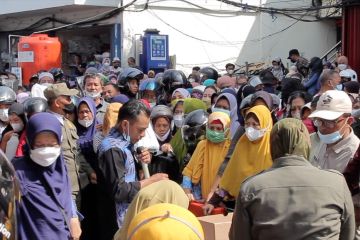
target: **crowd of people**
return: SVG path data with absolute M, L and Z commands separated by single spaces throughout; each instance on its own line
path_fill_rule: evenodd
M 296 48 L 289 51 L 291 66 L 288 70 L 280 58 L 274 58 L 271 65 L 252 77 L 239 71 L 234 63 L 225 64 L 226 73 L 221 75 L 211 67 L 194 67 L 188 77 L 179 70 L 169 69 L 162 72 L 151 70 L 145 74 L 131 57 L 127 67 L 120 67 L 120 58 L 105 55 L 100 63 L 94 61 L 74 67 L 71 77 L 66 77 L 61 68 L 35 73 L 28 86 L 6 86 L 11 74 L 1 73 L 0 100 L 0 148 L 14 166 L 21 197 L 16 201 L 17 231 L 18 239 L 161 239 L 204 239 L 204 233 L 196 217 L 187 210 L 194 203 L 201 203 L 203 215 L 211 215 L 218 208 L 234 212 L 229 239 L 354 239 L 360 222 L 360 195 L 359 191 L 360 163 L 360 109 L 359 84 L 356 72 L 350 68 L 346 56 L 339 56 L 335 63 L 325 62 L 316 56 L 309 61 L 300 55 Z

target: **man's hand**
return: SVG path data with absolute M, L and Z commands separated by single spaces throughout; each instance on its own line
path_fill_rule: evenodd
M 153 183 L 163 180 L 168 180 L 168 175 L 164 173 L 157 173 L 151 176 L 149 177 L 151 178 L 141 180 L 140 182 L 141 188 L 145 187 L 151 184 L 152 183 Z
M 89 175 L 89 179 L 92 184 L 97 184 L 97 176 L 95 172 L 93 172 Z
M 151 162 L 151 154 L 148 150 L 147 148 L 144 148 L 139 155 L 138 153 L 137 155 L 137 159 L 142 162 L 147 164 Z

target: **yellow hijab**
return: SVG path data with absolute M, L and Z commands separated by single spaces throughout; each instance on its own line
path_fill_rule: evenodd
M 217 172 L 227 153 L 230 145 L 230 141 L 231 140 L 227 139 L 223 142 L 219 143 L 213 143 L 208 140 L 203 140 L 199 142 L 189 162 L 182 172 L 183 175 L 189 177 L 194 184 L 201 183 L 201 187 L 202 197 L 206 199 L 216 178 Z M 228 115 L 222 112 L 215 112 L 209 115 L 208 122 L 210 123 L 215 120 L 220 120 L 224 126 L 224 130 L 228 131 L 230 123 L 230 119 Z
M 247 114 L 251 113 L 255 114 L 259 121 L 261 129 L 267 129 L 267 130 L 262 138 L 253 142 L 249 141 L 245 134 L 240 138 L 237 144 L 221 179 L 220 183 L 220 187 L 229 192 L 230 195 L 237 197 L 240 189 L 241 184 L 246 178 L 256 174 L 270 167 L 272 164 L 270 145 L 270 133 L 272 129 L 273 122 L 272 121 L 271 114 L 267 107 L 261 105 L 250 108 Z
M 150 206 L 160 203 L 171 203 L 187 209 L 189 204 L 189 200 L 181 187 L 177 183 L 170 180 L 163 180 L 158 182 L 151 184 L 140 190 L 132 201 L 125 216 L 124 222 L 120 230 L 118 230 L 114 237 L 114 240 L 126 240 L 127 233 L 131 220 L 140 212 Z
M 204 240 L 204 233 L 201 225 L 197 218 L 188 210 L 173 204 L 165 203 L 161 203 L 148 207 L 135 216 L 130 225 L 128 230 L 127 237 L 128 240 Z

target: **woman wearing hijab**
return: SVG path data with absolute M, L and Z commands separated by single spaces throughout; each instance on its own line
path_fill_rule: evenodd
M 292 118 L 288 118 L 280 121 L 273 127 L 270 139 L 271 155 L 274 162 L 271 168 L 257 175 L 247 179 L 242 183 L 235 210 L 229 234 L 229 240 L 242 239 L 292 239 L 296 240 L 305 239 L 354 239 L 355 231 L 355 225 L 354 210 L 350 193 L 343 176 L 339 173 L 320 169 L 311 165 L 309 161 L 310 149 L 310 138 L 307 130 L 300 120 Z
M 177 240 L 204 240 L 204 233 L 201 225 L 198 219 L 188 210 L 174 204 L 166 203 L 160 203 L 145 209 L 135 216 L 131 222 L 127 234 L 127 240 Z
M 172 147 L 169 143 L 172 137 L 172 133 L 171 133 L 173 122 L 172 118 L 173 118 L 172 112 L 170 108 L 168 106 L 162 105 L 157 105 L 152 109 L 150 117 L 151 123 L 160 146 L 160 150 L 164 152 L 168 152 L 172 151 Z
M 38 113 L 29 120 L 26 135 L 27 141 L 29 145 L 29 151 L 24 157 L 14 159 L 13 163 L 20 186 L 21 196 L 18 207 L 19 219 L 18 233 L 19 239 L 70 239 L 71 235 L 69 230 L 74 231 L 73 225 L 79 223 L 76 215 L 71 198 L 71 189 L 65 163 L 61 153 L 62 132 L 60 122 L 52 114 L 46 113 Z
M 234 151 L 228 163 L 220 181 L 220 189 L 218 189 L 205 207 L 205 212 L 210 213 L 214 206 L 218 205 L 226 195 L 230 200 L 238 196 L 241 184 L 247 177 L 254 175 L 270 167 L 272 163 L 272 160 L 270 152 L 270 133 L 273 125 L 271 115 L 269 109 L 262 105 L 251 108 L 247 113 L 245 119 L 245 134 L 241 136 L 235 147 Z
M 9 116 L 9 122 L 12 130 L 8 131 L 4 136 L 1 142 L 0 146 L 9 160 L 11 160 L 15 157 L 17 149 L 19 144 L 23 145 L 25 144 L 25 140 L 23 134 L 25 130 L 26 120 L 24 111 L 24 107 L 22 104 L 18 103 L 13 103 L 10 107 L 8 112 Z
M 183 88 L 178 88 L 174 90 L 172 94 L 171 100 L 179 99 L 183 99 L 190 98 L 191 96 L 188 90 L 187 90 Z
M 220 112 L 215 112 L 209 115 L 206 131 L 206 139 L 199 142 L 189 162 L 183 171 L 183 180 L 182 185 L 190 200 L 201 200 L 206 199 L 211 190 L 211 186 L 215 180 L 218 169 L 228 150 L 231 141 L 227 137 L 229 132 L 230 120 L 229 116 L 227 114 Z
M 218 97 L 213 108 L 212 107 L 212 112 L 217 112 L 215 111 L 223 112 L 229 115 L 230 119 L 231 119 L 230 130 L 230 138 L 232 139 L 236 131 L 239 126 L 237 111 L 237 101 L 235 95 L 234 95 L 230 93 L 223 93 L 218 96 Z
M 188 198 L 181 188 L 178 184 L 170 180 L 163 180 L 152 184 L 140 190 L 134 198 L 131 203 L 125 216 L 124 223 L 121 229 L 114 235 L 114 240 L 126 240 L 126 237 L 131 220 L 140 212 L 145 209 L 153 205 L 161 203 L 169 203 L 177 205 L 187 210 L 189 203 Z
M 81 191 L 81 211 L 85 218 L 81 223 L 83 231 L 83 235 L 84 239 L 98 239 L 96 228 L 97 224 L 97 218 L 95 210 L 97 206 L 96 197 L 96 186 L 97 180 L 96 173 L 98 164 L 97 159 L 97 155 L 93 149 L 93 141 L 96 131 L 96 127 L 99 123 L 96 117 L 96 108 L 95 103 L 90 97 L 83 97 L 78 102 L 76 109 L 77 117 L 77 121 L 76 125 L 78 134 L 79 135 L 78 144 L 87 164 L 83 164 L 81 168 L 83 171 L 79 173 L 83 183 Z
M 181 128 L 179 128 L 176 133 L 171 140 L 170 143 L 172 147 L 177 160 L 179 161 L 180 167 L 184 166 L 183 165 L 184 159 L 188 152 L 186 145 L 183 140 L 181 132 Z M 206 104 L 201 100 L 193 98 L 187 98 L 189 99 L 180 100 L 183 101 L 183 112 L 184 116 L 194 111 L 199 109 L 206 110 Z

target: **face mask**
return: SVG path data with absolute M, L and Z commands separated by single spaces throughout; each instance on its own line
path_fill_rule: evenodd
M 202 100 L 206 105 L 207 108 L 210 108 L 211 106 L 211 98 L 207 97 L 205 98 L 202 99 Z
M 230 69 L 231 70 L 227 70 L 227 73 L 231 75 L 234 73 L 234 70 Z
M 292 59 L 290 60 L 293 64 L 294 63 L 297 61 Z
M 10 123 L 11 126 L 14 132 L 18 133 L 22 131 L 24 128 L 24 124 L 22 123 Z
M 265 133 L 265 131 L 266 130 L 262 129 L 259 130 L 252 127 L 248 127 L 246 128 L 245 129 L 245 133 L 248 139 L 252 142 L 257 140 L 263 137 Z
M 128 123 L 127 128 L 127 134 L 123 133 L 123 137 L 126 141 L 130 143 L 131 142 L 130 133 L 130 128 Z
M 40 85 L 48 87 L 54 85 L 51 83 L 49 83 L 45 82 L 47 83 L 43 83 Z
M 273 66 L 273 69 L 276 70 L 280 70 L 280 66 L 278 64 L 277 66 Z
M 343 85 L 341 84 L 337 84 L 339 85 L 336 85 L 335 89 L 341 91 L 343 90 Z
M 352 110 L 352 111 L 351 115 L 356 118 L 359 118 L 360 116 L 360 109 L 356 109 Z
M 9 118 L 8 115 L 8 109 L 0 109 L 0 120 L 4 122 L 8 122 Z
M 69 103 L 71 104 L 64 105 L 63 110 L 68 113 L 73 113 L 75 108 L 75 105 L 73 103 Z
M 61 148 L 59 147 L 41 147 L 43 148 L 32 149 L 30 152 L 30 158 L 36 163 L 41 166 L 46 167 L 50 166 L 51 165 L 55 162 L 60 155 Z
M 85 96 L 87 96 L 93 99 L 97 98 L 101 96 L 101 92 L 91 91 L 86 91 L 85 89 L 84 93 L 85 91 Z
M 151 109 L 152 108 L 155 106 L 156 106 L 156 102 L 150 102 L 149 104 Z
M 170 133 L 170 129 L 162 136 L 158 136 L 160 135 L 156 134 L 157 139 L 161 142 L 163 142 L 169 137 Z
M 346 124 L 348 118 L 347 118 L 344 125 L 342 126 L 340 130 L 334 132 L 329 134 L 321 134 L 320 131 L 317 132 L 320 139 L 323 143 L 328 144 L 332 144 L 337 142 L 342 139 L 343 135 L 342 136 L 340 132 L 342 129 Z
M 225 141 L 225 132 L 222 132 L 214 131 L 208 128 L 206 128 L 206 138 L 210 141 L 214 143 L 220 143 L 224 141 Z
M 347 69 L 347 64 L 339 64 L 338 66 L 339 70 L 342 70 L 340 71 Z
M 177 128 L 180 128 L 181 127 L 183 123 L 184 115 L 182 114 L 176 114 L 178 115 L 174 115 L 173 120 L 174 118 L 174 123 Z
M 93 122 L 93 120 L 84 119 L 82 120 L 78 119 L 78 123 L 84 127 L 87 128 L 91 126 Z
M 230 118 L 230 110 L 223 109 L 221 108 L 216 108 L 215 106 L 213 107 L 212 108 L 212 112 L 221 112 L 226 113 Z
M 296 112 L 296 113 L 292 115 L 293 118 L 301 120 L 301 116 L 300 112 Z

